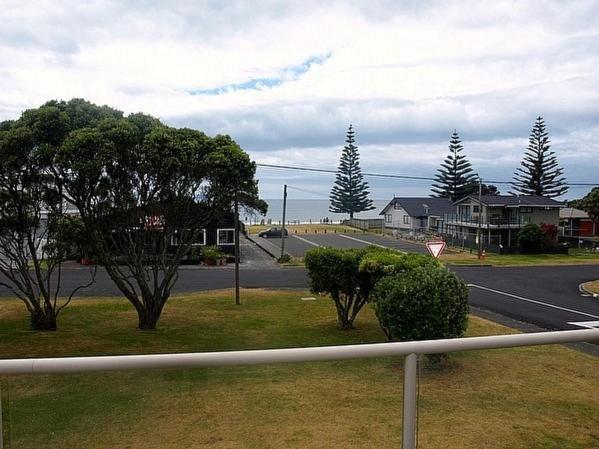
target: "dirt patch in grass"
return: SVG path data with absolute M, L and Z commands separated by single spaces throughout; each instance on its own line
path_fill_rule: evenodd
M 23 448 L 207 448 L 393 448 L 401 446 L 402 382 L 402 360 L 395 357 L 366 360 L 186 370 L 139 371 L 75 375 L 32 376 L 4 378 L 3 388 L 9 388 L 13 447 Z M 419 447 L 434 448 L 599 448 L 599 361 L 594 357 L 556 346 L 459 353 L 450 356 L 442 370 L 422 369 L 419 405 Z M 42 356 L 202 351 L 383 342 L 384 337 L 371 310 L 368 306 L 358 318 L 356 331 L 338 331 L 331 300 L 300 301 L 307 291 L 242 290 L 242 307 L 235 306 L 231 290 L 172 297 L 157 330 L 145 333 L 136 329 L 136 315 L 125 300 L 104 298 L 77 300 L 64 313 L 57 332 L 39 334 L 21 329 L 26 316 L 20 303 L 5 301 L 1 302 L 0 353 L 4 359 L 35 354 Z M 468 335 L 506 334 L 512 330 L 471 316 Z

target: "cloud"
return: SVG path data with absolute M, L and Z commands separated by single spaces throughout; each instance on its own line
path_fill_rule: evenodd
M 312 4 L 273 1 L 173 2 L 155 0 L 33 1 L 6 0 L 0 10 L 0 58 L 6 62 L 0 69 L 0 120 L 16 118 L 23 109 L 37 106 L 50 99 L 80 97 L 130 112 L 145 111 L 173 125 L 199 128 L 210 134 L 229 133 L 257 160 L 335 167 L 349 122 L 355 125 L 364 169 L 407 174 L 433 174 L 445 153 L 450 132 L 456 127 L 477 172 L 500 179 L 510 179 L 522 155 L 535 116 L 544 115 L 556 151 L 569 179 L 595 179 L 599 170 L 599 59 L 599 3 L 585 0 L 565 3 L 558 1 L 400 1 L 374 0 L 348 3 L 334 0 Z M 328 191 L 326 177 L 260 170 L 263 195 L 277 197 L 286 175 Z M 400 189 L 428 194 L 428 186 L 378 180 L 371 181 L 373 196 L 384 198 Z

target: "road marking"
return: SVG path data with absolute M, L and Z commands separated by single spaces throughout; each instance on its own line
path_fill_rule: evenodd
M 568 322 L 568 324 L 574 325 L 585 328 L 594 329 L 599 329 L 599 321 L 586 321 L 582 322 Z
M 385 246 L 357 238 L 343 234 L 338 234 L 339 236 L 352 240 L 369 245 L 375 246 L 386 249 L 392 249 L 402 253 L 406 253 L 405 252 L 398 249 Z
M 321 245 L 317 244 L 306 239 L 298 236 L 297 235 L 293 235 L 291 236 L 310 245 L 317 247 L 321 247 Z
M 532 303 L 573 313 L 581 315 L 599 319 L 599 316 L 580 311 L 559 306 L 527 298 L 501 291 L 481 286 L 474 284 L 466 284 L 470 287 L 473 287 L 499 294 L 517 299 L 523 301 Z

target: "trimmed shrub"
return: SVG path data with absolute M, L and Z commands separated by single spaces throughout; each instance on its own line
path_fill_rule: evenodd
M 537 253 L 542 251 L 546 240 L 546 235 L 541 228 L 541 227 L 536 224 L 529 223 L 520 230 L 518 234 L 518 244 L 522 253 Z
M 445 268 L 425 266 L 416 268 L 403 274 L 383 278 L 376 286 L 373 292 L 373 306 L 380 325 L 389 340 L 406 341 L 462 337 L 467 327 L 468 305 L 468 289 L 464 282 Z
M 366 248 L 357 249 L 315 248 L 307 252 L 304 259 L 305 266 L 308 270 L 311 282 L 311 289 L 314 293 L 330 295 L 335 304 L 340 328 L 345 329 L 351 329 L 360 310 L 369 301 L 373 288 L 378 281 L 385 276 L 406 272 L 416 267 L 423 266 L 437 267 L 439 263 L 431 257 L 411 254 L 404 254 L 388 249 L 371 246 Z

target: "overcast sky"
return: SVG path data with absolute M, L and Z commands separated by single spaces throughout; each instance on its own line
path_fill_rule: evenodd
M 50 99 L 82 98 L 129 112 L 141 111 L 155 115 L 170 125 L 195 127 L 211 135 L 228 132 L 258 162 L 335 169 L 349 123 L 354 125 L 363 171 L 424 176 L 432 176 L 447 152 L 449 136 L 455 127 L 463 140 L 466 155 L 483 178 L 509 180 L 522 157 L 535 116 L 544 116 L 555 151 L 569 181 L 596 182 L 599 177 L 599 2 L 585 1 L 375 1 L 354 2 L 264 1 L 42 1 L 0 0 L 0 120 L 17 118 L 23 109 L 36 107 Z M 332 176 L 259 169 L 261 193 L 264 198 L 279 197 L 284 182 L 316 193 L 293 191 L 295 197 L 325 198 L 331 188 Z M 428 182 L 369 179 L 373 199 L 430 194 Z M 589 188 L 572 188 L 566 198 L 583 196 Z

